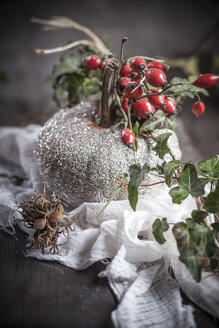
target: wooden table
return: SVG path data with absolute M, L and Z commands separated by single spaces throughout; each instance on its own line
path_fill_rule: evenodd
M 17 234 L 18 240 L 0 231 L 0 327 L 33 328 L 50 327 L 57 328 L 62 327 L 66 328 L 70 327 L 79 328 L 109 328 L 113 327 L 110 317 L 111 312 L 116 308 L 117 303 L 108 286 L 106 278 L 98 278 L 98 273 L 104 269 L 104 265 L 100 262 L 83 271 L 78 271 L 65 267 L 58 263 L 46 261 L 40 261 L 36 259 L 25 256 L 25 237 L 18 229 Z M 217 326 L 212 317 L 205 313 L 195 305 L 195 319 L 198 327 L 216 328 Z M 184 294 L 183 299 L 185 304 L 191 303 Z

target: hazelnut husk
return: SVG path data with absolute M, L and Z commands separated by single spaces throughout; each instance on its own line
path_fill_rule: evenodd
M 69 230 L 72 230 L 71 226 L 75 219 L 72 217 L 70 219 L 64 216 L 64 210 L 63 203 L 55 193 L 50 196 L 47 195 L 46 186 L 43 182 L 43 191 L 44 192 L 40 193 L 36 190 L 33 195 L 29 200 L 25 201 L 19 203 L 17 211 L 18 211 L 22 214 L 23 218 L 22 220 L 27 228 L 32 228 L 36 230 L 34 234 L 33 238 L 28 248 L 35 249 L 41 248 L 43 254 L 45 247 L 49 247 L 49 250 L 54 253 L 58 253 L 58 238 L 60 234 L 65 234 L 66 238 L 68 242 L 68 234 Z

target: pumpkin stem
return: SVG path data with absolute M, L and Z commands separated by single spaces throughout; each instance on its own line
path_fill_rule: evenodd
M 108 128 L 111 126 L 112 120 L 112 115 L 111 110 L 112 104 L 115 98 L 116 86 L 116 80 L 118 72 L 119 65 L 119 61 L 115 58 L 113 57 L 108 60 L 104 73 L 102 88 L 102 92 L 100 104 L 100 107 L 98 115 L 98 123 L 101 127 Z

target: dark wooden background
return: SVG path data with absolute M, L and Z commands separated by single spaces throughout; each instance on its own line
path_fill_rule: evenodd
M 204 0 L 178 1 L 168 0 L 142 1 L 112 1 L 108 0 L 92 1 L 81 0 L 77 1 L 12 1 L 8 0 L 1 3 L 0 36 L 1 47 L 0 56 L 0 71 L 7 72 L 9 83 L 0 87 L 0 125 L 25 125 L 31 123 L 42 124 L 57 108 L 51 99 L 52 91 L 45 81 L 53 66 L 58 60 L 58 55 L 38 56 L 33 53 L 33 47 L 55 47 L 82 37 L 80 33 L 74 31 L 42 32 L 39 26 L 30 23 L 30 17 L 48 18 L 52 15 L 63 15 L 68 16 L 89 27 L 109 41 L 113 52 L 118 53 L 121 38 L 128 35 L 129 41 L 126 48 L 127 57 L 138 54 L 144 54 L 150 56 L 162 55 L 172 58 L 190 55 L 192 48 L 199 57 L 201 72 L 210 72 L 213 54 L 219 52 L 218 35 L 219 5 L 217 1 Z M 56 263 L 44 262 L 25 257 L 25 239 L 22 233 L 18 231 L 18 241 L 0 231 L 0 327 L 54 327 L 96 328 L 111 327 L 110 312 L 116 308 L 116 302 L 108 287 L 106 279 L 101 279 L 96 276 L 105 266 L 99 262 L 87 270 L 78 272 Z M 197 120 L 191 113 L 192 101 L 186 101 L 184 113 L 179 117 L 178 133 L 183 151 L 183 159 L 196 161 L 216 154 L 219 150 L 219 113 L 217 92 L 211 91 L 212 98 L 206 100 L 207 113 Z M 216 327 L 217 325 L 211 317 L 196 307 L 195 316 L 198 327 Z M 211 32 L 200 45 L 196 42 L 210 30 Z M 188 300 L 184 295 L 184 302 L 188 304 Z

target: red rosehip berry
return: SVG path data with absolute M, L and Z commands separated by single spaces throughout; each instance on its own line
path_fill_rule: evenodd
M 201 115 L 205 112 L 205 104 L 203 102 L 199 101 L 195 102 L 192 108 L 192 110 L 193 114 L 197 116 L 197 117 Z
M 139 73 L 145 71 L 143 70 L 147 69 L 147 64 L 145 60 L 141 57 L 133 57 L 130 62 L 131 69 L 135 72 Z
M 122 142 L 130 148 L 132 148 L 134 144 L 135 140 L 135 135 L 133 131 L 127 128 L 126 128 L 122 130 L 121 134 L 121 138 Z
M 140 84 L 141 81 L 144 76 L 144 74 L 142 74 L 142 76 L 139 74 L 135 72 L 134 71 L 131 75 L 131 81 L 135 82 L 139 84 Z
M 121 97 L 121 99 L 120 99 L 123 110 L 127 113 L 128 113 L 128 103 L 129 99 L 125 97 Z
M 95 70 L 102 66 L 102 61 L 100 57 L 96 55 L 91 55 L 87 56 L 84 60 L 84 65 L 88 67 L 91 70 Z
M 165 99 L 163 95 L 161 94 L 160 94 L 156 96 L 149 96 L 151 94 L 155 94 L 160 92 L 156 90 L 148 90 L 147 95 L 148 95 L 148 100 L 154 107 L 163 109 L 163 107 L 164 109 L 166 105 L 165 103 Z
M 119 86 L 119 91 L 122 92 L 127 84 L 132 81 L 131 80 L 129 77 L 121 77 L 119 80 L 118 84 Z
M 166 84 L 167 82 L 165 73 L 161 70 L 156 68 L 150 68 L 152 69 L 148 69 L 145 74 L 146 76 L 147 82 L 151 85 L 155 87 L 160 87 Z
M 174 99 L 173 99 L 170 97 L 165 97 L 164 100 L 165 98 L 165 102 L 166 106 L 162 109 L 164 113 L 169 114 L 167 115 L 172 115 L 176 114 L 176 105 Z
M 148 69 L 152 68 L 156 68 L 162 70 L 164 72 L 165 72 L 169 70 L 169 66 L 161 62 L 155 61 L 153 61 L 148 64 Z
M 120 71 L 120 76 L 122 77 L 126 77 L 130 74 L 131 70 L 130 65 L 127 63 L 123 63 L 125 64 L 122 64 Z
M 136 99 L 142 96 L 143 94 L 143 88 L 136 83 L 134 82 L 129 82 L 125 87 L 123 92 L 124 96 L 128 98 L 130 100 Z
M 131 108 L 135 113 L 138 116 L 143 119 L 145 119 L 150 118 L 153 114 L 155 110 L 153 106 L 151 104 L 146 97 L 141 99 L 140 99 L 133 103 L 132 102 Z
M 219 75 L 212 74 L 208 73 L 204 74 L 202 74 L 198 76 L 196 80 L 192 83 L 194 85 L 201 88 L 209 88 L 215 85 L 219 80 Z

